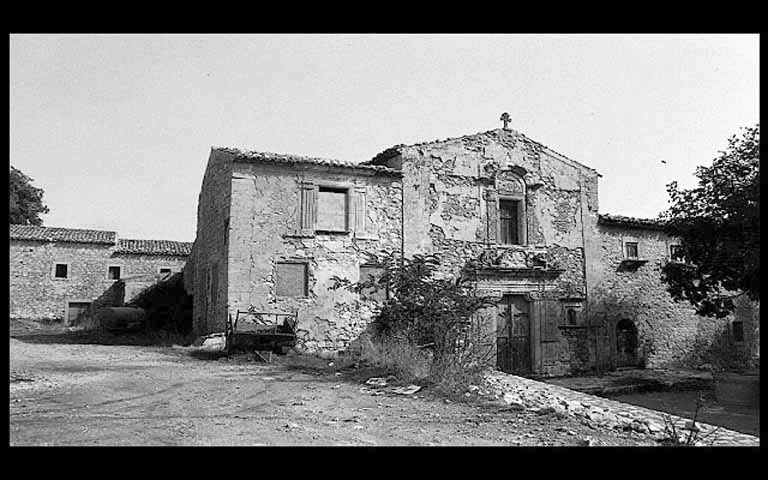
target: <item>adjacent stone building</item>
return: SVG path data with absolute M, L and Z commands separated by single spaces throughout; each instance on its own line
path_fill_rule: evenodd
M 707 319 L 697 316 L 689 305 L 673 302 L 659 276 L 665 262 L 679 260 L 674 240 L 666 236 L 657 222 L 598 213 L 598 172 L 512 130 L 501 129 L 445 140 L 390 148 L 365 163 L 351 164 L 322 159 L 213 147 L 200 192 L 197 233 L 185 276 L 188 290 L 194 295 L 194 325 L 199 334 L 222 331 L 228 318 L 243 310 L 298 312 L 300 330 L 310 350 L 336 352 L 345 350 L 366 328 L 378 299 L 329 288 L 333 275 L 354 280 L 377 273 L 377 262 L 386 254 L 437 253 L 442 260 L 443 275 L 470 275 L 479 292 L 494 299 L 498 307 L 482 318 L 495 333 L 497 365 L 501 370 L 533 375 L 561 375 L 602 368 L 695 364 L 712 360 L 712 345 L 724 334 L 734 343 L 733 319 Z
M 101 307 L 122 305 L 140 291 L 166 275 L 182 270 L 191 249 L 191 243 L 160 240 L 119 239 L 115 231 L 107 231 L 15 225 L 10 225 L 9 280 L 10 318 L 64 320 L 71 325 L 82 315 L 95 315 Z

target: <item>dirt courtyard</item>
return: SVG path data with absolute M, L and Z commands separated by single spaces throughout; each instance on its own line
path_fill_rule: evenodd
M 571 418 L 516 410 L 470 397 L 452 401 L 426 388 L 413 395 L 374 395 L 362 388 L 367 372 L 352 367 L 341 369 L 315 357 L 282 357 L 270 364 L 240 359 L 198 359 L 185 347 L 86 344 L 62 341 L 59 336 L 10 334 L 10 445 L 354 445 L 358 446 L 413 445 L 523 445 L 527 446 L 630 445 L 654 445 L 652 441 L 636 434 L 596 429 Z

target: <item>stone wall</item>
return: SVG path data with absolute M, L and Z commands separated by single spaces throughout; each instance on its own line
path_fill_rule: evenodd
M 401 185 L 396 177 L 370 175 L 331 168 L 295 168 L 236 162 L 232 177 L 229 255 L 228 306 L 230 314 L 252 307 L 260 311 L 298 312 L 299 328 L 309 350 L 343 350 L 360 335 L 370 320 L 375 304 L 345 290 L 330 290 L 332 276 L 358 281 L 360 264 L 374 263 L 388 253 L 401 251 Z M 326 233 L 300 232 L 301 188 L 310 184 L 349 187 L 350 228 L 348 232 Z M 275 290 L 276 263 L 281 261 L 305 262 L 308 266 L 309 285 L 307 298 L 278 297 Z
M 93 314 L 97 313 L 100 307 L 122 305 L 126 297 L 122 283 L 108 278 L 108 266 L 121 266 L 120 278 L 157 273 L 160 267 L 169 267 L 176 271 L 183 269 L 185 257 L 162 257 L 158 256 L 115 253 L 115 245 L 86 243 L 25 241 L 11 240 L 9 247 L 9 279 L 10 317 L 15 318 L 62 320 L 66 318 L 68 302 L 92 302 Z M 67 278 L 55 278 L 53 269 L 56 263 L 68 264 Z
M 728 320 L 699 317 L 691 305 L 673 301 L 661 279 L 661 269 L 670 259 L 668 246 L 677 242 L 659 230 L 605 225 L 597 225 L 601 240 L 601 256 L 595 266 L 599 276 L 590 298 L 591 313 L 595 322 L 604 324 L 610 333 L 609 342 L 614 342 L 616 323 L 626 318 L 633 322 L 637 329 L 639 338 L 639 354 L 638 363 L 652 368 L 672 366 L 696 366 L 710 360 L 706 353 L 718 336 L 727 331 Z M 634 266 L 621 264 L 625 258 L 624 241 L 638 242 L 638 257 L 646 262 Z M 608 347 L 615 350 L 615 345 L 610 343 Z
M 115 297 L 114 281 L 107 278 L 109 261 L 112 247 L 108 245 L 60 242 L 10 241 L 9 277 L 10 317 L 15 318 L 65 320 L 67 301 L 93 302 L 97 305 L 111 305 L 121 300 Z M 54 263 L 68 263 L 68 278 L 54 278 Z
M 121 265 L 121 276 L 124 286 L 123 300 L 127 304 L 145 289 L 152 286 L 165 276 L 159 274 L 161 269 L 170 269 L 172 273 L 182 272 L 185 266 L 187 257 L 166 255 L 155 255 L 137 254 L 115 253 L 110 258 L 110 265 Z
M 185 285 L 192 281 L 193 309 L 193 328 L 196 334 L 204 334 L 224 330 L 227 314 L 227 269 L 228 265 L 227 252 L 231 226 L 229 225 L 232 166 L 232 154 L 212 149 L 204 176 L 198 202 L 197 229 L 196 237 L 185 273 Z

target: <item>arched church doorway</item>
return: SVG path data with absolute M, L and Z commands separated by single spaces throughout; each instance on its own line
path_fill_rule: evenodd
M 620 368 L 625 367 L 636 367 L 638 364 L 638 334 L 636 326 L 631 320 L 623 319 L 617 323 L 616 328 L 617 356 L 616 366 Z

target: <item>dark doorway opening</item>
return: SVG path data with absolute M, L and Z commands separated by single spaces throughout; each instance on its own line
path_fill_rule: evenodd
M 639 363 L 638 352 L 638 334 L 636 326 L 631 320 L 623 319 L 617 323 L 616 330 L 616 334 L 617 360 L 616 364 L 618 368 L 637 367 Z

